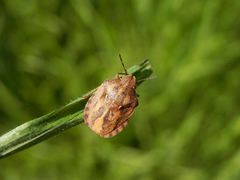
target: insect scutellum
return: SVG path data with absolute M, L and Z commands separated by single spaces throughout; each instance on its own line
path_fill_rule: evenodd
M 119 57 L 124 70 L 126 75 L 128 75 L 128 73 L 126 69 L 122 59 L 121 54 L 119 54 Z

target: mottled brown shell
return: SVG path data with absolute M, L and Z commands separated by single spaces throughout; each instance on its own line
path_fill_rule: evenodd
M 93 95 L 91 96 L 86 105 L 84 111 L 84 120 L 87 125 L 97 134 L 105 138 L 111 137 L 116 135 L 124 129 L 128 123 L 129 119 L 133 113 L 135 108 L 138 104 L 137 96 L 135 91 L 136 87 L 136 79 L 133 75 L 128 75 L 118 76 L 118 74 L 116 78 L 104 81 L 97 89 Z

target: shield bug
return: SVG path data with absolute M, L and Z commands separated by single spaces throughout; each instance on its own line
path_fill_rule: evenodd
M 117 74 L 115 78 L 106 80 L 98 87 L 94 93 L 89 99 L 84 109 L 84 120 L 91 130 L 102 137 L 107 138 L 112 137 L 116 135 L 122 131 L 127 125 L 129 120 L 138 104 L 136 89 L 136 79 L 134 75 L 129 75 L 124 65 L 121 55 L 119 55 L 125 73 Z

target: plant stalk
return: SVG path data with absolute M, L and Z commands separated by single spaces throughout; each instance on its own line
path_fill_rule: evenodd
M 68 104 L 48 114 L 44 115 L 40 117 L 27 122 L 19 126 L 0 136 L 0 158 L 2 158 L 13 154 L 19 151 L 30 147 L 35 144 L 39 143 L 49 138 L 66 130 L 83 122 L 83 111 L 86 103 L 88 99 L 93 93 L 96 90 L 94 89 L 81 97 L 76 99 Z M 150 77 L 152 73 L 152 69 L 150 64 L 148 60 L 147 60 L 138 65 L 133 66 L 127 70 L 128 73 L 134 75 L 137 80 L 137 87 L 139 85 Z

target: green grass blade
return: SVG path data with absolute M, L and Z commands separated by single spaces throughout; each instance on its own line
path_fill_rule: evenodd
M 0 158 L 13 154 L 19 151 L 27 148 L 33 145 L 41 142 L 51 137 L 83 122 L 83 110 L 88 99 L 95 90 L 92 90 L 87 94 L 56 110 L 48 114 L 32 120 L 25 123 L 13 129 L 0 137 Z M 135 75 L 137 79 L 137 85 L 139 85 L 150 77 L 152 73 L 152 69 L 150 64 L 148 60 L 145 61 L 138 65 L 132 67 L 127 71 L 131 74 Z

